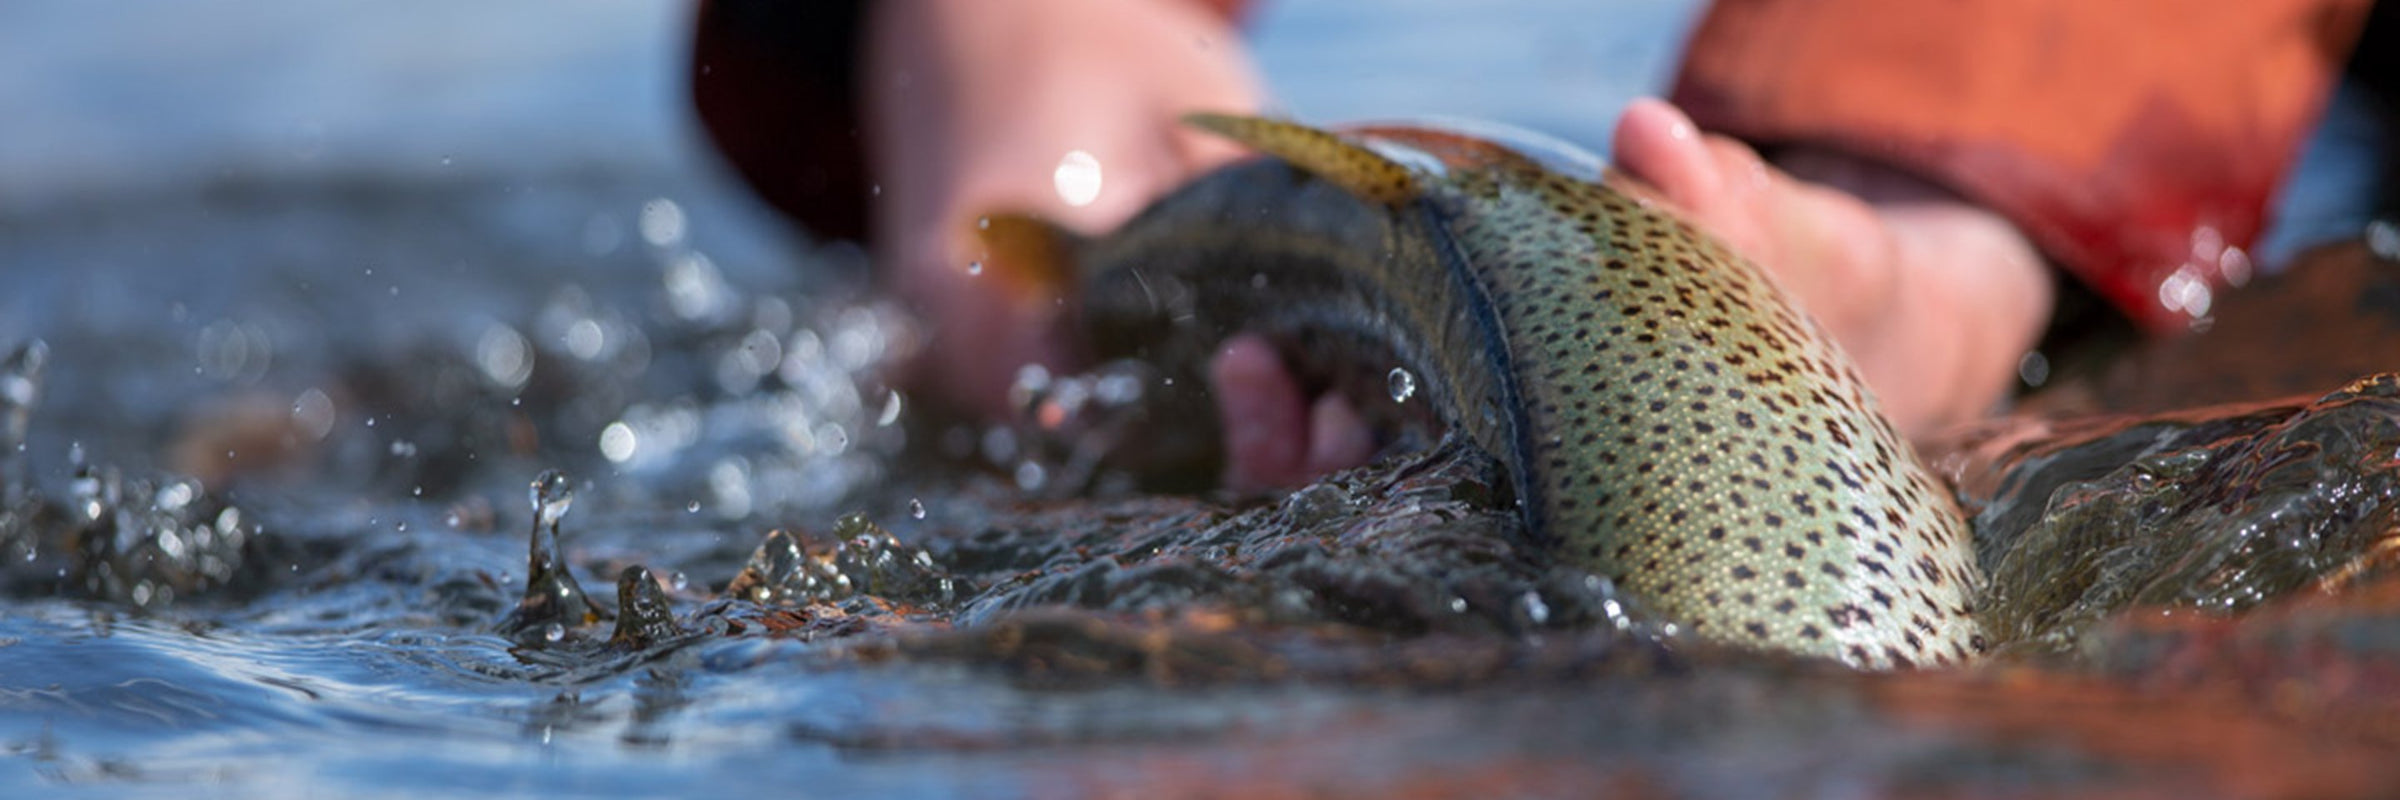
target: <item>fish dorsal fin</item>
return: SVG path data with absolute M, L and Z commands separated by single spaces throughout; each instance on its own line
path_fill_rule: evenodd
M 1343 126 L 1343 133 L 1368 141 L 1418 152 L 1453 170 L 1500 169 L 1519 173 L 1549 172 L 1593 182 L 1600 181 L 1605 170 L 1605 160 L 1571 143 L 1544 134 L 1499 123 L 1458 118 L 1434 117 L 1400 122 Z
M 1364 200 L 1396 206 L 1418 198 L 1420 189 L 1418 172 L 1367 147 L 1326 131 L 1290 122 L 1251 116 L 1213 113 L 1194 113 L 1184 116 L 1184 122 L 1281 159 Z

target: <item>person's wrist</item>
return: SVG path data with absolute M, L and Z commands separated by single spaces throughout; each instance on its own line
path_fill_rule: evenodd
M 1795 178 L 1853 196 L 1866 204 L 1891 234 L 1892 257 L 1878 262 L 1899 266 L 1866 291 L 1880 295 L 1879 301 L 1852 304 L 1858 312 L 1843 319 L 1850 329 L 1837 331 L 1875 386 L 1910 387 L 1908 392 L 1887 397 L 1887 410 L 1906 433 L 1916 437 L 1986 414 L 2013 386 L 2017 363 L 2035 344 L 2050 315 L 2052 288 L 2044 259 L 2030 238 L 2006 216 L 1905 170 L 1826 148 L 1792 147 L 1776 152 L 1771 162 Z

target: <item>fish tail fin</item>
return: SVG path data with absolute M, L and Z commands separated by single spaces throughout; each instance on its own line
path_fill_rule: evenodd
M 1421 189 L 1416 171 L 1371 149 L 1327 131 L 1290 122 L 1245 115 L 1200 112 L 1184 115 L 1183 122 L 1281 159 L 1364 200 L 1396 206 L 1418 198 Z

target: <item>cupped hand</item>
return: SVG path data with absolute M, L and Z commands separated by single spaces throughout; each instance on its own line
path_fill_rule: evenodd
M 1989 413 L 2013 384 L 2016 366 L 2048 320 L 2053 292 L 2044 262 L 2028 238 L 2003 217 L 1906 174 L 1826 150 L 1793 149 L 1771 165 L 1746 143 L 1700 131 L 1684 113 L 1663 101 L 1642 99 L 1628 106 L 1614 136 L 1615 164 L 1654 186 L 1694 222 L 1763 266 L 1850 354 L 1900 433 L 1914 439 Z
M 1027 212 L 1088 234 L 1110 229 L 1176 183 L 1243 154 L 1236 146 L 1181 127 L 1179 116 L 1196 109 L 1246 111 L 1258 108 L 1262 95 L 1233 27 L 1215 8 L 1188 0 L 885 0 L 872 11 L 863 94 L 868 99 L 870 155 L 877 181 L 874 237 L 883 280 L 932 324 L 931 337 L 910 382 L 944 404 L 987 420 L 1007 415 L 1007 389 L 1022 364 L 1070 368 L 1071 343 L 1057 324 L 1068 289 L 1053 278 L 985 259 L 975 222 L 983 215 L 1003 211 Z

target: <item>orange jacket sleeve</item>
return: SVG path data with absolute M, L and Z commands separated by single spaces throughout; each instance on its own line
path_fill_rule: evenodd
M 2262 228 L 2268 203 L 2316 119 L 2369 8 L 2369 0 L 2242 0 L 2207 4 L 2175 0 L 1720 0 L 1698 26 L 1672 97 L 1703 126 L 1759 143 L 1822 145 L 1917 172 L 2013 219 L 2054 259 L 2118 307 L 2153 330 L 2177 329 L 2205 311 L 2210 291 L 2248 278 L 2247 248 Z

